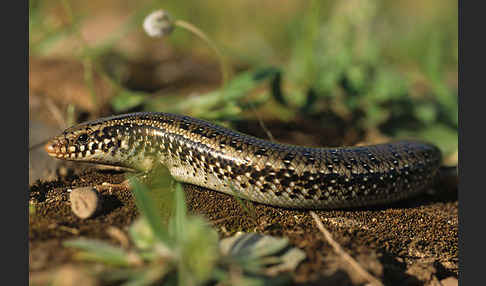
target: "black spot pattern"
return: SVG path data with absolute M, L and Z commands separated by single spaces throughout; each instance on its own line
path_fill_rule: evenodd
M 412 141 L 403 141 L 386 144 L 368 146 L 333 148 L 310 148 L 280 144 L 245 135 L 205 121 L 184 116 L 161 113 L 135 113 L 97 120 L 68 129 L 62 136 L 68 136 L 70 132 L 79 136 L 81 131 L 89 133 L 88 143 L 93 142 L 91 150 L 97 150 L 101 141 L 101 151 L 106 153 L 106 163 L 134 167 L 144 158 L 150 156 L 167 165 L 172 174 L 179 180 L 224 192 L 233 194 L 232 188 L 246 197 L 258 202 L 279 206 L 302 208 L 336 208 L 362 206 L 395 201 L 416 194 L 431 182 L 437 172 L 441 158 L 439 150 L 433 145 Z M 81 157 L 90 161 L 85 149 Z

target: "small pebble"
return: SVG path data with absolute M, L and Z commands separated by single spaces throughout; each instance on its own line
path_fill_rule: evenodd
M 100 207 L 100 198 L 98 192 L 94 189 L 90 187 L 84 187 L 80 188 L 72 189 L 69 196 L 71 204 L 71 208 L 74 214 L 78 217 L 82 219 L 86 219 L 93 216 Z

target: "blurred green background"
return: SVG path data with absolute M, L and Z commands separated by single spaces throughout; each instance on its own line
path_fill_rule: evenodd
M 237 120 L 255 117 L 255 109 L 263 120 L 293 121 L 297 118 L 312 118 L 323 125 L 345 122 L 370 134 L 379 134 L 388 138 L 414 137 L 437 143 L 451 163 L 457 160 L 458 97 L 458 1 L 419 0 L 373 1 L 360 0 L 314 1 L 289 0 L 133 1 L 87 1 L 31 0 L 29 4 L 30 58 L 76 59 L 83 63 L 85 84 L 91 87 L 91 100 L 95 101 L 100 96 L 92 86 L 93 72 L 104 75 L 113 87 L 108 104 L 112 114 L 138 110 L 152 110 L 184 113 L 228 124 Z M 204 42 L 185 31 L 177 29 L 168 37 L 160 39 L 149 38 L 142 30 L 143 18 L 153 9 L 166 9 L 174 18 L 189 22 L 205 32 L 223 52 L 234 74 L 222 89 L 218 59 Z

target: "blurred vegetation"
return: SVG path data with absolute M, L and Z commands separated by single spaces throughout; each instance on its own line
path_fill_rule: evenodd
M 338 1 L 297 0 L 253 1 L 111 1 L 83 2 L 75 1 L 29 0 L 30 28 L 30 56 L 77 57 L 85 63 L 86 81 L 89 86 L 92 69 L 108 75 L 118 90 L 112 101 L 113 112 L 122 112 L 140 109 L 177 112 L 226 123 L 253 115 L 255 108 L 263 108 L 267 117 L 288 121 L 300 116 L 322 117 L 321 124 L 332 124 L 321 115 L 332 114 L 360 129 L 375 131 L 393 138 L 416 137 L 435 143 L 448 155 L 457 152 L 458 106 L 458 20 L 457 1 L 360 0 Z M 173 54 L 217 60 L 211 49 L 198 39 L 178 29 L 168 38 L 154 40 L 143 34 L 142 19 L 152 10 L 161 8 L 167 10 L 173 17 L 192 23 L 212 38 L 230 61 L 234 76 L 225 88 L 189 96 L 169 94 L 158 96 L 143 90 L 134 90 L 127 86 L 123 74 L 124 61 L 133 62 L 144 60 L 160 61 L 160 55 L 149 55 L 147 51 L 169 49 Z M 120 62 L 106 64 L 113 53 Z M 104 21 L 111 23 L 106 30 Z
M 291 280 L 288 271 L 293 270 L 306 257 L 302 250 L 289 247 L 288 239 L 255 234 L 238 233 L 236 236 L 220 241 L 216 232 L 203 218 L 187 214 L 183 191 L 180 183 L 175 184 L 164 167 L 153 172 L 150 180 L 141 181 L 134 177 L 128 179 L 132 185 L 136 203 L 142 215 L 128 228 L 128 234 L 131 245 L 127 248 L 113 245 L 103 241 L 84 238 L 77 238 L 63 242 L 65 246 L 78 249 L 75 255 L 76 259 L 100 263 L 105 266 L 91 272 L 106 284 L 111 285 L 115 282 L 119 285 L 226 285 L 291 285 Z

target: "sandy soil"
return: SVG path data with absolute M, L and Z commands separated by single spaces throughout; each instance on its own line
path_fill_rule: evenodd
M 335 240 L 374 275 L 393 285 L 421 285 L 430 281 L 434 275 L 439 279 L 458 275 L 458 203 L 455 193 L 444 194 L 424 195 L 411 200 L 380 208 L 353 210 L 316 211 L 326 227 L 332 234 Z M 34 272 L 49 269 L 71 261 L 71 250 L 62 247 L 61 242 L 66 239 L 79 236 L 104 239 L 116 243 L 120 243 L 107 234 L 106 230 L 110 225 L 124 230 L 138 214 L 131 192 L 123 188 L 102 192 L 104 210 L 95 217 L 87 220 L 82 220 L 73 215 L 70 209 L 67 188 L 97 184 L 104 182 L 120 183 L 125 177 L 122 173 L 90 169 L 78 174 L 57 181 L 34 184 L 31 188 L 30 199 L 35 203 L 36 211 L 30 218 L 29 236 L 30 240 L 30 270 Z M 249 215 L 233 197 L 190 185 L 185 185 L 185 192 L 190 212 L 202 215 L 211 221 L 222 237 L 226 237 L 238 231 L 250 232 L 255 231 L 272 235 L 288 237 L 293 245 L 305 250 L 308 258 L 298 268 L 295 274 L 295 282 L 326 281 L 332 280 L 338 284 L 351 278 L 346 270 L 338 271 L 343 265 L 318 230 L 308 211 L 304 211 L 276 208 L 255 203 L 245 202 L 250 211 Z

